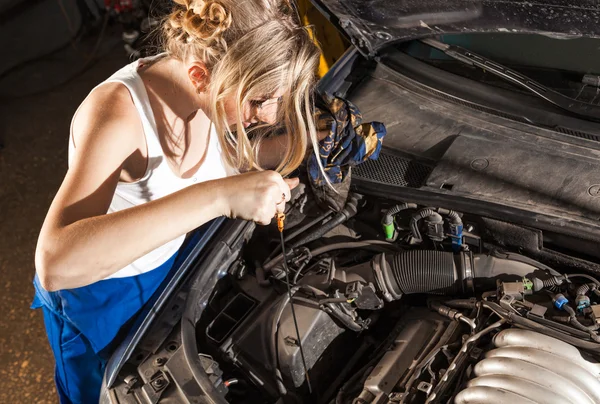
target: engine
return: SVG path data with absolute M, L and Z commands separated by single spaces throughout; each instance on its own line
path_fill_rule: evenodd
M 201 352 L 220 363 L 229 402 L 394 403 L 600 403 L 600 304 L 600 282 L 588 273 L 574 273 L 574 268 L 581 268 L 581 260 L 571 266 L 564 259 L 558 268 L 495 242 L 504 236 L 484 219 L 440 208 L 426 207 L 411 203 L 398 204 L 353 196 L 342 213 L 318 213 L 300 218 L 295 226 L 286 231 L 285 254 L 271 229 L 256 229 L 239 260 L 229 268 L 229 275 L 222 278 L 196 328 Z
M 493 339 L 494 349 L 490 350 L 473 368 L 474 378 L 469 381 L 464 389 L 455 397 L 455 403 L 459 404 L 477 402 L 502 402 L 506 400 L 513 402 L 525 402 L 524 397 L 529 401 L 544 403 L 563 403 L 568 402 L 591 403 L 600 401 L 600 386 L 598 365 L 585 360 L 575 347 L 559 340 L 533 331 L 512 328 L 498 332 Z

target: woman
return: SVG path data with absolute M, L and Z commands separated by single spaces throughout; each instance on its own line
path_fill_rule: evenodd
M 97 403 L 104 365 L 113 348 L 118 334 L 154 292 L 169 271 L 187 232 L 221 215 L 268 224 L 276 213 L 283 210 L 297 179 L 283 179 L 303 161 L 310 141 L 315 150 L 318 140 L 311 114 L 311 93 L 319 56 L 306 31 L 298 25 L 284 0 L 176 0 L 175 8 L 163 25 L 165 53 L 124 67 L 92 91 L 75 113 L 71 129 L 68 172 L 50 208 L 40 234 L 36 252 L 36 296 L 33 307 L 42 307 L 48 335 L 56 360 L 56 383 L 62 403 Z M 284 135 L 266 138 L 251 133 L 257 125 L 286 130 Z

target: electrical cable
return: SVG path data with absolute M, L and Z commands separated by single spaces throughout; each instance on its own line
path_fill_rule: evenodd
M 310 251 L 312 258 L 328 252 L 340 249 L 349 249 L 360 248 L 379 251 L 387 251 L 391 250 L 394 251 L 403 250 L 401 247 L 389 242 L 381 240 L 362 240 L 364 241 L 344 242 L 329 244 Z M 276 265 L 282 261 L 284 255 L 280 254 L 263 265 L 264 271 L 271 271 Z
M 298 283 L 298 280 L 301 274 L 304 270 L 304 268 L 299 268 L 297 272 L 296 272 L 292 281 L 292 284 L 295 285 Z M 305 272 L 307 273 L 312 269 L 319 265 L 319 262 L 316 262 L 316 263 L 310 266 Z
M 582 331 L 587 332 L 592 340 L 596 342 L 600 342 L 600 336 L 595 332 L 598 328 L 597 324 L 589 327 L 584 325 L 577 319 L 575 310 L 567 304 L 562 307 L 569 314 L 570 320 L 570 324 L 574 327 Z
M 587 279 L 593 282 L 597 285 L 600 286 L 600 281 L 592 276 L 585 274 L 566 274 L 567 277 L 570 278 L 578 277 Z
M 438 213 L 437 213 L 435 208 L 424 208 L 412 215 L 409 225 L 413 236 L 415 240 L 419 242 L 423 241 L 423 239 L 419 229 L 419 222 L 423 219 L 431 217 L 435 217 L 437 222 L 443 222 L 442 216 Z
M 582 340 L 580 338 L 574 337 L 552 328 L 538 323 L 514 313 L 506 310 L 496 303 L 486 301 L 482 303 L 484 307 L 494 312 L 500 317 L 509 321 L 516 326 L 538 332 L 553 337 L 582 349 L 596 353 L 600 353 L 600 344 L 594 342 Z
M 296 316 L 295 312 L 289 275 L 290 270 L 287 264 L 287 257 L 285 247 L 285 242 L 283 232 L 285 215 L 281 213 L 277 215 L 278 228 L 279 228 L 283 262 L 287 287 L 288 296 L 297 339 L 304 370 L 309 393 L 312 395 L 312 387 L 310 381 L 303 348 Z

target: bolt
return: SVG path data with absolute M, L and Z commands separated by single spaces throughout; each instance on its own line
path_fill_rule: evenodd
M 154 366 L 163 366 L 166 362 L 167 361 L 166 358 L 162 357 L 159 357 L 154 360 Z
M 151 382 L 152 386 L 156 389 L 159 390 L 165 387 L 166 383 L 166 381 L 164 378 L 160 377 Z
M 477 348 L 473 348 L 473 350 L 471 351 L 469 356 L 472 361 L 477 362 L 479 359 L 483 351 L 481 349 Z
M 471 168 L 476 171 L 482 171 L 486 169 L 490 164 L 489 160 L 487 159 L 476 159 L 472 161 L 471 162 Z

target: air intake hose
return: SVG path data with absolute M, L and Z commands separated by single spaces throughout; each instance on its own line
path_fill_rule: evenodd
M 457 253 L 427 250 L 414 250 L 395 254 L 380 254 L 374 257 L 370 264 L 370 274 L 365 277 L 365 267 L 360 268 L 356 267 L 356 272 L 349 268 L 346 272 L 352 272 L 359 273 L 373 283 L 387 302 L 399 299 L 405 294 L 423 293 L 445 295 L 470 295 L 479 290 L 488 290 L 495 287 L 496 279 L 501 279 L 505 281 L 520 279 L 540 270 L 532 265 L 518 261 L 481 254 L 473 254 L 469 252 L 463 252 Z

